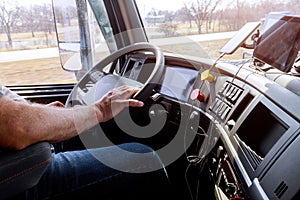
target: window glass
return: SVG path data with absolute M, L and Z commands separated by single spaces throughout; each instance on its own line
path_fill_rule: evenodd
M 0 22 L 1 26 L 0 31 L 0 81 L 4 85 L 10 86 L 15 85 L 31 85 L 54 84 L 74 83 L 76 81 L 74 73 L 66 72 L 61 68 L 57 45 L 57 41 L 53 17 L 53 13 L 52 9 L 51 0 L 2 0 L 0 3 Z
M 254 22 L 263 20 L 268 13 L 273 12 L 288 11 L 285 13 L 297 14 L 297 10 L 295 4 L 299 4 L 299 1 L 286 1 L 276 0 L 272 1 L 266 0 L 257 1 L 249 0 L 227 1 L 219 0 L 209 0 L 211 1 L 202 0 L 136 0 L 150 42 L 159 46 L 166 51 L 182 55 L 194 56 L 199 57 L 209 58 L 214 60 L 220 56 L 219 50 L 229 41 L 232 36 L 248 22 Z M 241 48 L 234 54 L 223 58 L 229 59 L 241 59 L 245 53 L 252 52 Z
M 58 35 L 58 44 L 60 53 L 60 57 L 63 68 L 68 71 L 76 71 L 77 76 L 78 79 L 93 66 L 98 62 L 115 50 L 114 48 L 115 42 L 113 39 L 113 34 L 107 13 L 103 1 L 99 0 L 71 0 L 65 1 L 57 0 L 53 0 L 53 5 L 56 23 L 56 28 Z

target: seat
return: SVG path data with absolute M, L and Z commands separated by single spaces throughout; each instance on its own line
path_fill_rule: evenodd
M 34 144 L 24 149 L 18 151 L 0 150 L 0 195 L 1 199 L 7 199 L 36 185 L 45 171 L 51 159 L 51 147 L 49 143 L 45 142 Z

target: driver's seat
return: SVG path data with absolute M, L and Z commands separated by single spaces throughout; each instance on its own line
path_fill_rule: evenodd
M 32 187 L 37 184 L 43 174 L 51 159 L 51 147 L 49 143 L 45 142 L 41 142 L 30 146 L 22 150 L 16 151 L 0 150 L 0 196 L 1 200 L 10 198 L 17 194 L 26 190 Z

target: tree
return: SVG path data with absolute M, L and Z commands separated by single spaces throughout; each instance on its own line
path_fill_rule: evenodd
M 11 38 L 12 29 L 18 22 L 20 18 L 21 12 L 21 8 L 18 4 L 16 0 L 15 1 L 11 0 L 4 0 L 0 1 L 0 23 L 3 28 L 3 29 L 6 34 L 8 42 L 9 48 L 12 48 L 12 36 Z
M 186 3 L 184 3 L 184 5 L 181 9 L 177 11 L 176 15 L 180 17 L 178 18 L 182 18 L 180 19 L 184 22 L 188 21 L 190 29 L 191 27 L 192 29 L 192 25 L 193 17 Z
M 177 26 L 176 24 L 168 23 L 162 23 L 159 27 L 159 31 L 164 33 L 166 37 L 176 36 Z
M 37 31 L 40 25 L 40 23 L 38 14 L 39 9 L 35 6 L 32 6 L 28 9 L 26 9 L 23 15 L 24 24 L 26 29 L 31 32 L 32 37 L 35 37 L 35 33 L 33 32 Z
M 40 27 L 41 31 L 45 32 L 45 34 L 47 33 L 52 34 L 53 29 L 54 31 L 53 17 L 53 13 L 50 5 L 45 4 L 43 5 L 38 7 L 39 9 L 40 17 L 39 21 L 41 22 L 38 24 L 42 25 Z
M 208 21 L 210 17 L 213 13 L 222 0 L 197 0 L 193 2 L 192 3 L 189 9 L 192 16 L 198 28 L 198 33 L 201 34 L 202 32 L 202 27 L 205 21 Z

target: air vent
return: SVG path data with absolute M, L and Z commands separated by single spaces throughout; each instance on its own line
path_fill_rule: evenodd
M 243 92 L 244 90 L 230 82 L 226 82 L 223 87 L 218 93 L 217 97 L 216 98 L 212 104 L 210 108 L 210 109 L 214 115 L 215 114 L 221 121 L 224 121 L 227 117 L 230 112 L 236 103 Z
M 238 99 L 241 95 L 243 91 L 243 89 L 234 84 L 230 82 L 226 82 L 223 87 L 218 94 L 221 98 L 225 98 L 226 100 L 232 104 L 234 104 L 236 103 Z
M 279 184 L 279 185 L 274 192 L 276 196 L 280 199 L 287 190 L 288 188 L 287 184 L 283 181 Z
M 240 147 L 246 156 L 248 160 L 251 164 L 251 166 L 255 169 L 257 168 L 259 164 L 263 161 L 263 158 L 260 156 L 248 146 L 236 135 L 235 137 L 236 137 L 238 142 L 240 146 Z

